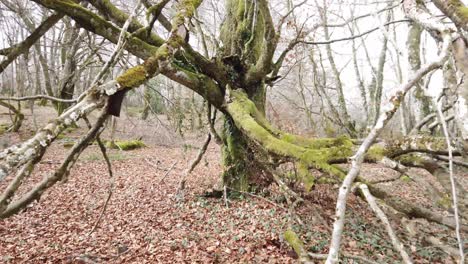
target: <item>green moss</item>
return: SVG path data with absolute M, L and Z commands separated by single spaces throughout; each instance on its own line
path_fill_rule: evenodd
M 468 7 L 461 7 L 459 8 L 459 12 L 463 17 L 463 18 L 467 24 L 468 22 Z
M 243 17 L 244 15 L 246 6 L 245 5 L 246 1 L 237 1 L 237 12 L 237 17 Z M 232 2 L 236 2 L 236 1 L 230 1 Z
M 373 145 L 368 151 L 366 155 L 366 160 L 373 162 L 376 162 L 382 160 L 382 158 L 386 155 L 387 151 L 384 147 L 377 145 Z
M 225 121 L 223 133 L 225 144 L 222 149 L 223 153 L 223 164 L 225 169 L 222 176 L 223 184 L 235 190 L 242 191 L 249 191 L 249 174 L 252 168 L 248 164 L 248 154 L 247 143 L 243 137 L 242 133 L 232 124 L 233 120 L 227 119 Z
M 132 150 L 140 148 L 146 147 L 146 146 L 143 141 L 139 140 L 124 140 L 120 141 L 116 141 L 112 142 L 115 144 L 109 144 L 108 142 L 107 146 L 111 148 L 123 150 L 123 151 Z
M 62 133 L 58 135 L 57 134 L 56 139 L 62 140 L 60 139 L 69 139 Z
M 138 86 L 142 84 L 146 81 L 147 77 L 147 72 L 144 66 L 140 65 L 139 65 L 132 68 L 131 68 L 117 78 L 117 82 L 119 83 L 121 87 L 129 88 L 133 88 Z
M 284 234 L 284 238 L 287 242 L 294 250 L 298 256 L 302 256 L 304 253 L 304 247 L 302 242 L 294 231 L 290 230 L 287 230 Z
M 298 175 L 301 179 L 304 184 L 306 191 L 310 191 L 313 186 L 315 183 L 315 177 L 310 173 L 309 168 L 307 163 L 303 161 L 300 161 L 296 163 L 296 164 Z
M 125 160 L 130 158 L 132 157 L 125 154 L 120 153 L 122 152 L 118 152 L 116 153 L 108 153 L 108 156 L 109 160 L 113 161 L 118 160 Z M 82 159 L 88 161 L 97 161 L 104 160 L 104 159 L 101 153 L 91 153 L 88 155 L 83 157 Z
M 411 180 L 411 178 L 409 176 L 405 175 L 403 175 L 400 179 L 404 182 L 410 182 Z
M 466 21 L 463 22 L 468 23 L 467 19 L 468 21 L 468 7 L 466 7 L 462 1 L 458 0 L 449 0 L 450 4 L 451 5 L 455 8 L 457 13 Z
M 437 205 L 442 207 L 448 209 L 452 207 L 452 199 L 451 201 L 450 197 L 446 196 L 441 199 L 437 201 Z

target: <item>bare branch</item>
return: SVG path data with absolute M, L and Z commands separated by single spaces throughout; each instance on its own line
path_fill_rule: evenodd
M 47 95 L 32 95 L 34 96 L 15 97 L 0 97 L 0 100 L 13 101 L 20 101 L 39 100 L 43 100 L 43 99 L 52 101 L 56 102 L 73 103 L 77 102 L 78 99 L 64 99 L 51 96 Z
M 464 263 L 464 257 L 465 259 L 464 250 L 464 244 L 463 240 L 461 236 L 460 227 L 460 221 L 458 205 L 457 188 L 456 189 L 455 177 L 453 173 L 453 160 L 452 147 L 450 137 L 447 126 L 447 123 L 443 114 L 442 107 L 442 101 L 437 101 L 436 96 L 432 99 L 434 99 L 437 109 L 439 120 L 442 126 L 442 129 L 445 136 L 448 150 L 449 154 L 449 172 L 452 198 L 453 202 L 452 207 L 453 207 L 456 227 L 456 230 L 455 230 L 458 243 L 460 258 L 460 263 Z
M 313 45 L 317 45 L 332 44 L 338 42 L 346 41 L 362 37 L 366 35 L 376 31 L 380 29 L 381 27 L 379 26 L 363 32 L 357 35 L 355 35 L 343 38 L 334 39 L 326 41 L 311 41 L 299 40 L 299 42 L 306 44 Z M 398 23 L 406 22 L 410 22 L 412 20 L 405 19 L 401 19 L 403 20 L 397 20 L 393 21 L 383 24 L 383 26 L 387 26 Z
M 366 184 L 359 184 L 359 187 L 370 206 L 377 216 L 381 221 L 384 225 L 387 232 L 395 249 L 399 252 L 404 262 L 408 264 L 413 263 L 412 259 L 410 257 L 397 237 L 395 233 L 392 228 L 390 223 L 384 212 L 379 208 L 375 199 L 370 192 Z

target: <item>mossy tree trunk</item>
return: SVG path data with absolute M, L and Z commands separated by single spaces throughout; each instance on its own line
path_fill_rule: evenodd
M 224 122 L 223 137 L 224 144 L 222 149 L 223 153 L 223 164 L 225 168 L 222 176 L 223 184 L 231 189 L 242 191 L 249 191 L 251 185 L 255 185 L 260 182 L 263 174 L 258 162 L 262 156 L 258 149 L 251 145 L 251 141 L 236 125 L 232 118 L 226 115 Z M 265 108 L 264 108 L 266 100 L 265 88 L 263 85 L 251 90 L 256 91 L 248 97 L 253 101 L 263 116 L 265 113 Z
M 265 114 L 266 90 L 266 85 L 263 83 L 266 76 L 261 76 L 254 83 L 249 83 L 247 75 L 259 60 L 265 45 L 265 22 L 264 13 L 261 6 L 255 1 L 250 0 L 246 1 L 226 0 L 226 8 L 228 15 L 222 26 L 221 33 L 221 37 L 225 48 L 222 53 L 223 58 L 223 62 L 226 66 L 233 84 L 237 88 L 241 88 L 245 90 L 248 97 L 263 115 Z M 223 162 L 225 169 L 222 178 L 223 184 L 231 189 L 242 191 L 248 191 L 252 182 L 258 182 L 257 178 L 260 177 L 261 173 L 258 168 L 258 157 L 259 155 L 251 145 L 251 141 L 236 125 L 232 117 L 226 115 L 224 120 L 223 139 L 224 143 L 223 148 Z

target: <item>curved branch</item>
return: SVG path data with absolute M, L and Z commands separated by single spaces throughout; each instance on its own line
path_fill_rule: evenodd
M 468 32 L 468 7 L 465 6 L 462 1 L 458 0 L 449 0 L 451 1 L 443 0 L 433 0 L 432 2 L 447 16 L 452 20 L 457 27 L 463 29 Z
M 301 40 L 300 42 L 305 44 L 314 45 L 332 44 L 338 42 L 346 41 L 362 37 L 366 35 L 376 31 L 380 29 L 380 26 L 379 26 L 366 31 L 359 34 L 343 38 L 329 40 L 327 41 L 309 41 Z M 403 19 L 401 20 L 397 20 L 393 21 L 383 24 L 383 26 L 387 26 L 393 24 L 404 22 L 410 22 L 412 21 L 407 19 Z
M 9 64 L 13 61 L 20 55 L 28 51 L 31 46 L 35 44 L 37 40 L 41 38 L 44 34 L 60 20 L 64 15 L 56 13 L 50 16 L 43 22 L 23 41 L 9 48 L 0 51 L 0 55 L 6 56 L 7 58 L 3 60 L 0 64 L 0 73 L 4 71 Z

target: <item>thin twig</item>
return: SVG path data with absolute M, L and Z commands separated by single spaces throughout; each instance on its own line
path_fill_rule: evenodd
M 243 194 L 251 196 L 259 199 L 265 201 L 274 206 L 282 209 L 286 211 L 288 211 L 288 208 L 286 208 L 264 197 L 247 192 L 236 190 L 229 187 L 226 187 L 227 189 Z
M 169 174 L 172 170 L 174 167 L 178 162 L 177 161 L 173 163 L 171 167 L 167 170 L 165 174 L 158 183 L 159 184 L 161 184 L 164 180 Z
M 96 135 L 96 140 L 100 149 L 107 166 L 109 176 L 110 180 L 110 183 L 108 195 L 105 202 L 100 214 L 93 227 L 87 235 L 88 236 L 90 236 L 97 228 L 105 212 L 114 190 L 115 184 L 115 180 L 112 169 L 112 165 L 109 158 L 107 154 L 107 151 L 105 146 L 101 140 L 99 135 Z M 84 119 L 88 127 L 91 128 L 91 124 L 85 116 Z
M 394 247 L 400 254 L 402 258 L 405 263 L 409 264 L 413 263 L 413 262 L 408 254 L 405 250 L 404 247 L 397 237 L 395 233 L 392 228 L 390 223 L 384 212 L 379 208 L 375 199 L 370 192 L 366 184 L 359 184 L 359 187 L 372 210 L 374 211 L 378 218 L 382 221 Z
M 179 191 L 183 191 L 185 188 L 186 179 L 190 173 L 194 170 L 201 160 L 203 156 L 206 152 L 208 146 L 211 140 L 211 135 L 212 134 L 208 133 L 204 142 L 197 155 L 192 161 L 187 169 L 184 173 L 183 177 L 180 182 L 179 185 Z
M 449 175 L 450 179 L 452 196 L 455 221 L 456 228 L 455 230 L 458 243 L 459 250 L 460 256 L 460 263 L 464 263 L 464 245 L 460 230 L 460 223 L 458 207 L 458 200 L 455 179 L 453 172 L 453 160 L 452 147 L 450 137 L 448 130 L 447 125 L 442 109 L 442 101 L 437 101 L 436 97 L 433 97 L 437 107 L 438 117 L 441 124 L 443 132 L 445 136 L 448 151 L 449 155 L 448 157 L 449 161 Z
M 141 6 L 141 0 L 139 0 L 132 12 L 128 17 L 123 26 L 120 33 L 117 44 L 110 58 L 101 69 L 99 73 L 98 73 L 93 81 L 91 86 L 97 85 L 100 80 L 105 78 L 109 72 L 108 70 L 116 64 L 119 60 L 123 52 L 122 52 L 127 40 L 127 30 L 130 24 L 136 15 Z

